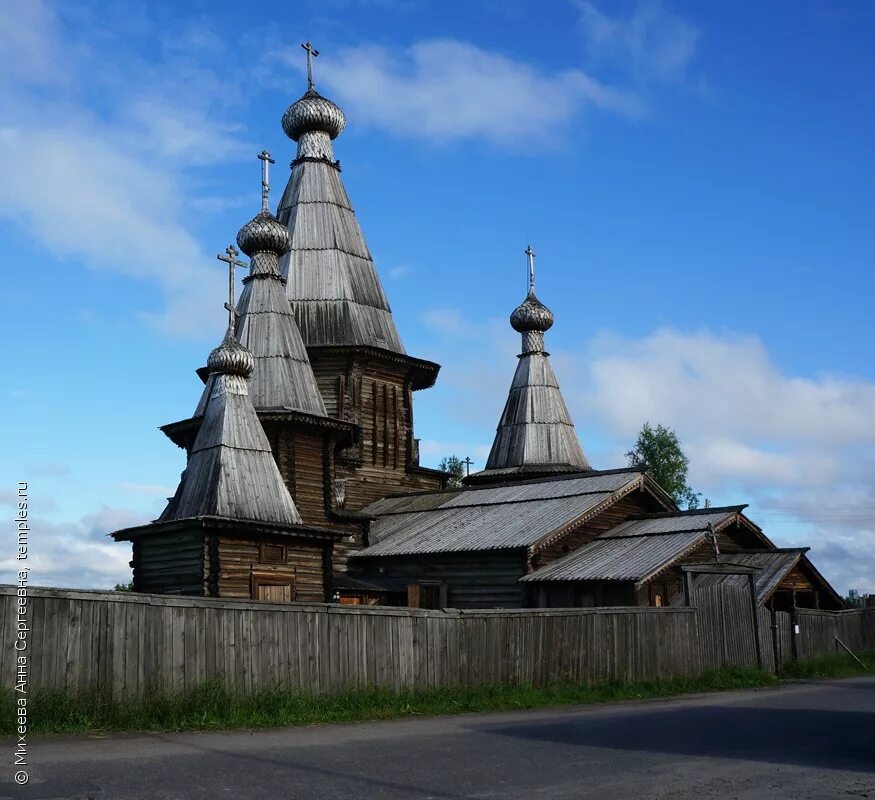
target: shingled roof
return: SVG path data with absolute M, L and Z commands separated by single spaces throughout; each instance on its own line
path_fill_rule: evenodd
M 404 354 L 404 350 L 372 258 L 341 178 L 339 164 L 334 158 L 331 141 L 342 131 L 345 119 L 340 109 L 312 89 L 286 111 L 282 124 L 288 136 L 298 143 L 289 182 L 280 201 L 277 216 L 288 228 L 291 238 L 291 251 L 281 259 L 281 270 L 286 282 L 286 292 L 306 346 L 369 346 Z
M 262 151 L 262 210 L 238 231 L 237 241 L 242 251 L 250 257 L 250 274 L 244 280 L 244 288 L 236 308 L 235 334 L 237 341 L 251 352 L 254 358 L 254 368 L 248 386 L 251 403 L 259 410 L 277 410 L 296 411 L 322 417 L 328 415 L 293 313 L 285 293 L 278 266 L 280 257 L 289 251 L 290 243 L 288 231 L 268 210 L 269 185 L 267 164 L 272 163 L 269 152 Z M 194 415 L 202 415 L 218 377 L 210 375 Z
M 492 481 L 517 474 L 547 474 L 563 472 L 577 472 L 591 469 L 580 443 L 557 380 L 544 347 L 544 334 L 553 324 L 553 314 L 535 296 L 532 260 L 534 253 L 529 247 L 531 277 L 529 292 L 523 303 L 515 309 L 510 318 L 512 327 L 521 333 L 522 349 L 506 402 L 484 470 L 469 477 L 466 482 L 473 484 Z
M 210 354 L 209 395 L 206 400 L 201 424 L 178 489 L 159 519 L 161 522 L 209 516 L 290 525 L 301 524 L 301 518 L 274 460 L 270 447 L 248 393 L 247 376 L 252 373 L 253 359 L 250 352 L 237 343 L 230 328 L 224 342 Z

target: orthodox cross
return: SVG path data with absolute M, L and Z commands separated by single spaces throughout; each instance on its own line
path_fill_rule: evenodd
M 529 244 L 524 252 L 528 257 L 529 283 L 529 292 L 534 295 L 535 289 L 534 262 L 535 252 Z
M 239 251 L 232 245 L 225 249 L 225 254 L 218 254 L 217 259 L 228 264 L 229 268 L 229 302 L 226 302 L 224 307 L 229 311 L 229 332 L 233 333 L 235 327 L 237 314 L 235 307 L 235 267 L 244 267 L 248 265 L 238 259 Z
M 269 165 L 276 162 L 272 159 L 268 151 L 264 150 L 257 156 L 262 162 L 262 212 L 269 212 Z
M 313 91 L 314 87 L 312 65 L 312 59 L 319 56 L 319 51 L 314 48 L 309 41 L 301 45 L 307 52 L 308 89 Z
M 466 476 L 470 475 L 470 467 L 473 463 L 469 456 L 465 458 L 461 463 L 465 465 L 466 469 Z

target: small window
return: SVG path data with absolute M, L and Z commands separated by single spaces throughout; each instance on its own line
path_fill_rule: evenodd
M 407 588 L 407 608 L 447 608 L 447 585 L 441 581 L 423 581 L 419 583 L 412 583 Z
M 408 586 L 408 606 L 412 608 L 435 609 L 445 608 L 447 604 L 447 596 L 448 592 L 446 583 L 436 581 L 426 581 Z
M 279 544 L 262 543 L 261 548 L 260 561 L 263 563 L 285 563 L 286 559 L 286 550 L 285 545 Z
M 441 606 L 441 588 L 440 584 L 424 584 L 421 586 L 420 599 L 420 607 L 428 609 L 439 609 Z

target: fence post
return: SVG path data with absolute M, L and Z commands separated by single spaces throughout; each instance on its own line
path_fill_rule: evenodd
M 779 631 L 777 617 L 777 613 L 774 607 L 774 602 L 772 602 L 772 606 L 770 610 L 770 617 L 772 636 L 772 644 L 774 656 L 774 671 L 776 675 L 780 672 L 780 654 Z
M 748 580 L 751 602 L 751 607 L 753 618 L 757 663 L 758 669 L 763 670 L 763 661 L 760 628 L 755 585 L 753 572 L 748 575 Z

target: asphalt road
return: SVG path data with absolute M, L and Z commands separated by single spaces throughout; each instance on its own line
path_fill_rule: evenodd
M 697 696 L 675 700 L 583 708 L 248 732 L 33 739 L 30 744 L 30 781 L 25 787 L 12 784 L 11 741 L 0 743 L 7 750 L 0 777 L 0 798 L 139 800 L 243 798 L 309 798 L 417 800 L 421 798 L 559 798 L 662 799 L 875 798 L 875 677 L 842 681 L 802 683 L 783 688 Z

